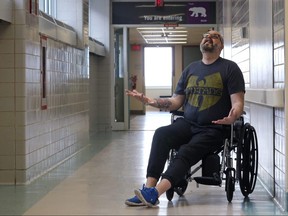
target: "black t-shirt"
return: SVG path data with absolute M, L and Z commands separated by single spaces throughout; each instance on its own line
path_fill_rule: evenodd
M 209 65 L 205 65 L 202 61 L 195 61 L 185 68 L 175 90 L 175 94 L 185 95 L 186 97 L 184 105 L 184 118 L 200 125 L 205 125 L 212 124 L 211 121 L 221 119 L 224 117 L 228 116 L 231 106 L 231 102 L 230 95 L 239 92 L 245 92 L 245 85 L 243 75 L 240 69 L 236 63 L 232 61 L 219 57 L 215 62 Z

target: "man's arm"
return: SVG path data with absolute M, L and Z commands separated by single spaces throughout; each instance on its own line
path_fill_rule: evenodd
M 241 92 L 233 94 L 229 97 L 231 98 L 232 107 L 230 111 L 228 116 L 218 120 L 212 121 L 212 123 L 217 124 L 231 124 L 235 122 L 243 113 L 244 107 L 244 92 Z
M 142 93 L 137 92 L 136 90 L 130 91 L 131 90 L 126 90 L 126 95 L 131 96 L 135 98 L 145 104 L 157 108 L 167 111 L 179 110 L 178 109 L 183 105 L 185 99 L 185 95 L 181 95 L 173 94 L 173 96 L 169 98 L 156 98 L 152 99 L 147 97 Z

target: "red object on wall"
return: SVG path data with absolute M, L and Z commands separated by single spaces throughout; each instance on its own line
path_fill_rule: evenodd
M 160 8 L 164 7 L 164 0 L 155 0 L 155 7 Z
M 141 45 L 137 44 L 133 44 L 132 46 L 131 44 L 131 50 L 134 51 L 140 51 L 141 49 Z

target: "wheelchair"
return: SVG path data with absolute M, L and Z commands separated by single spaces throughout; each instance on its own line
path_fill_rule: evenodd
M 222 147 L 216 151 L 209 154 L 202 158 L 200 165 L 195 168 L 192 166 L 185 176 L 186 177 L 166 192 L 166 196 L 169 201 L 172 201 L 175 191 L 179 196 L 183 196 L 187 188 L 189 182 L 196 181 L 197 185 L 201 184 L 208 185 L 222 186 L 222 181 L 225 180 L 225 189 L 228 202 L 231 202 L 233 198 L 233 194 L 235 190 L 235 183 L 239 182 L 241 192 L 245 198 L 252 193 L 256 185 L 258 166 L 258 144 L 256 130 L 248 123 L 244 123 L 244 114 L 231 125 L 227 125 L 228 133 L 226 137 L 223 141 Z M 172 163 L 177 154 L 177 149 L 171 149 L 167 161 L 168 166 Z M 182 111 L 171 112 L 171 122 L 175 121 L 176 118 L 184 116 Z M 202 168 L 202 176 L 193 177 L 194 174 Z

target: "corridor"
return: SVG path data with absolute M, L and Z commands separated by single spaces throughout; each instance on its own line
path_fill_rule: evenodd
M 244 199 L 237 183 L 232 202 L 227 203 L 224 184 L 222 187 L 201 185 L 197 188 L 195 182 L 190 182 L 183 198 L 175 194 L 173 200 L 169 202 L 165 195 L 161 196 L 159 206 L 154 208 L 138 207 L 127 207 L 124 203 L 125 199 L 133 195 L 133 190 L 142 186 L 145 176 L 146 164 L 149 154 L 151 141 L 155 128 L 161 125 L 169 124 L 171 114 L 154 110 L 147 112 L 147 116 L 131 116 L 131 131 L 125 131 L 101 133 L 91 138 L 89 146 L 85 148 L 45 175 L 26 186 L 0 186 L 0 215 L 123 215 L 284 215 L 281 211 L 258 181 L 255 190 L 248 199 Z

